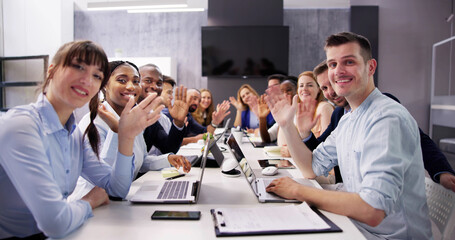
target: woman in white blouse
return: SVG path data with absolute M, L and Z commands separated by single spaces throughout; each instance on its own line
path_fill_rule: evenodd
M 94 120 L 95 126 L 97 127 L 100 137 L 100 158 L 107 162 L 111 167 L 115 163 L 114 159 L 110 157 L 118 151 L 118 138 L 116 122 L 131 97 L 136 103 L 141 93 L 142 89 L 140 83 L 140 79 L 139 70 L 135 64 L 127 61 L 113 61 L 109 63 L 111 73 L 105 88 L 102 90 L 105 96 L 105 100 L 102 104 L 103 111 L 111 116 L 113 126 L 109 126 L 102 118 L 98 117 Z M 191 168 L 191 164 L 184 156 L 171 154 L 153 155 L 148 155 L 147 148 L 142 132 L 139 135 L 135 136 L 133 150 L 135 157 L 134 166 L 134 179 L 141 172 L 146 172 L 150 170 L 159 170 L 168 167 L 173 166 L 178 169 L 183 166 L 183 171 L 189 172 Z M 71 195 L 70 200 L 78 199 L 83 196 L 95 186 L 88 182 L 84 178 L 80 177 L 76 188 L 73 194 Z M 90 114 L 86 114 L 81 120 L 79 124 L 80 131 L 85 131 L 90 121 Z

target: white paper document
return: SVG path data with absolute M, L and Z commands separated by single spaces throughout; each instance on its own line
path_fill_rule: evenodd
M 296 230 L 329 229 L 330 227 L 327 223 L 304 202 L 298 205 L 293 205 L 273 207 L 238 208 L 220 208 L 214 209 L 214 211 L 220 232 L 230 233 L 241 232 L 281 231 Z

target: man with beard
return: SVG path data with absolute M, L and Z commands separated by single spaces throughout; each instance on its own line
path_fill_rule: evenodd
M 350 106 L 343 96 L 338 96 L 332 87 L 328 78 L 328 67 L 326 61 L 322 61 L 313 71 L 313 73 L 316 78 L 321 90 L 326 98 L 337 106 L 332 115 L 330 124 L 323 134 L 319 137 L 315 138 L 310 129 L 306 129 L 299 128 L 300 136 L 305 138 L 304 141 L 309 149 L 313 150 L 330 135 L 331 132 L 335 130 L 342 116 L 350 111 Z M 420 140 L 423 157 L 424 167 L 428 172 L 434 182 L 439 183 L 446 188 L 455 192 L 455 173 L 448 162 L 447 159 L 430 137 L 424 133 L 420 128 Z M 342 181 L 338 166 L 335 168 L 337 183 Z M 398 102 L 400 101 L 388 92 L 383 94 Z
M 322 190 L 301 185 L 288 177 L 274 179 L 266 190 L 288 199 L 298 199 L 320 209 L 349 217 L 367 239 L 432 239 L 431 226 L 428 216 L 428 208 L 425 194 L 424 171 L 418 126 L 407 110 L 401 105 L 382 94 L 374 85 L 373 76 L 378 65 L 371 53 L 371 45 L 365 37 L 353 33 L 345 32 L 328 37 L 324 49 L 326 54 L 329 80 L 338 96 L 343 96 L 350 105 L 351 111 L 343 116 L 334 132 L 312 152 L 300 141 L 293 141 L 300 136 L 291 119 L 296 113 L 300 123 L 296 126 L 300 129 L 304 124 L 313 125 L 319 117 L 315 117 L 315 102 L 297 103 L 297 96 L 291 106 L 276 87 L 268 88 L 266 100 L 276 121 L 284 133 L 293 159 L 304 177 L 311 178 L 322 175 L 326 176 L 335 165 L 339 165 L 344 181 L 346 192 Z
M 230 112 L 229 109 L 230 105 L 228 101 L 223 101 L 223 103 L 217 105 L 216 111 L 213 112 L 211 125 L 205 127 L 201 125 L 194 119 L 190 113 L 194 112 L 197 108 L 201 99 L 201 95 L 199 90 L 195 89 L 188 89 L 187 94 L 186 101 L 188 105 L 188 113 L 186 116 L 187 120 L 185 137 L 182 142 L 182 145 L 185 145 L 189 143 L 194 143 L 201 139 L 204 133 L 209 132 L 213 134 L 215 130 L 218 126 Z M 168 108 L 164 108 L 162 112 L 172 120 L 173 118 L 169 112 Z

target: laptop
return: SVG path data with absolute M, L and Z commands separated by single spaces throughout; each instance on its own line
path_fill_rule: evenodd
M 196 203 L 198 200 L 200 191 L 208 153 L 208 148 L 209 142 L 207 142 L 202 156 L 201 167 L 199 171 L 199 176 L 198 180 L 179 180 L 148 181 L 143 182 L 141 186 L 129 201 L 135 203 Z
M 223 131 L 218 133 L 215 138 L 211 140 L 208 147 L 213 156 L 213 160 L 209 157 L 206 164 L 207 167 L 220 167 L 224 159 L 224 156 L 216 143 L 217 143 L 220 138 L 225 135 L 229 128 L 229 124 L 231 119 L 229 117 L 226 122 Z M 193 167 L 197 167 L 200 165 L 202 157 L 201 157 L 197 155 L 193 155 L 191 156 L 185 156 L 191 164 Z
M 233 135 L 228 138 L 227 144 L 235 159 L 238 161 L 240 168 L 244 174 L 245 178 L 249 184 L 252 190 L 258 199 L 259 202 L 295 202 L 301 202 L 297 200 L 293 200 L 285 199 L 273 193 L 266 192 L 266 187 L 276 178 L 270 177 L 265 178 L 261 177 L 257 177 L 245 157 Z M 292 178 L 301 184 L 306 185 L 311 187 L 315 187 L 313 183 L 310 180 L 301 178 Z

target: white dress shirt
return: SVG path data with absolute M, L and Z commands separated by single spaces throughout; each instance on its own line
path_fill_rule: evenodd
M 139 171 L 144 172 L 151 170 L 159 170 L 163 168 L 170 167 L 170 164 L 168 160 L 168 154 L 163 154 L 158 156 L 147 154 L 145 141 L 143 137 L 143 132 L 137 135 L 134 141 L 133 150 L 135 161 L 134 178 L 136 177 Z M 106 161 L 109 165 L 113 166 L 115 163 L 114 159 L 110 157 L 118 151 L 118 134 L 112 131 L 107 124 L 98 115 L 94 121 L 100 136 L 100 157 L 102 161 Z M 93 187 L 95 186 L 83 178 L 81 176 L 78 180 L 77 186 L 73 193 L 69 198 L 70 201 L 79 199 L 89 192 Z M 78 125 L 82 132 L 87 128 L 90 122 L 90 112 L 83 117 Z M 120 118 L 113 108 L 105 101 L 103 104 L 109 112 L 113 113 L 117 120 Z

